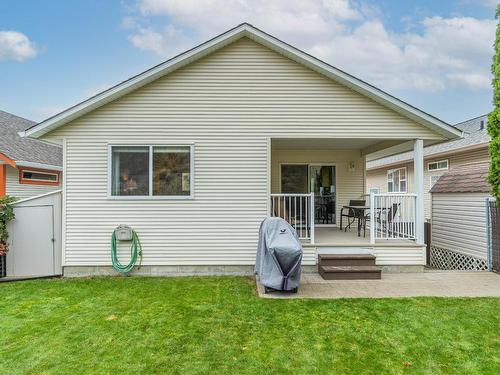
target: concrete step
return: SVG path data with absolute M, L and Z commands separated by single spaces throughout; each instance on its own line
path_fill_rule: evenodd
M 318 264 L 321 266 L 376 266 L 376 256 L 369 254 L 320 254 Z
M 376 266 L 318 266 L 319 274 L 326 280 L 336 280 L 377 279 L 381 279 L 381 268 Z

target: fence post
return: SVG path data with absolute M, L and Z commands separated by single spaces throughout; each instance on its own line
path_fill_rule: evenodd
M 486 214 L 486 235 L 487 255 L 487 259 L 488 271 L 492 271 L 493 265 L 492 266 L 493 261 L 492 256 L 492 248 L 491 237 L 492 233 L 491 224 L 491 201 L 489 197 L 488 196 L 485 200 Z
M 314 204 L 315 206 L 314 197 L 314 192 L 311 192 L 310 195 L 310 229 L 311 231 L 310 236 L 310 240 L 311 244 L 315 244 L 315 209 Z
M 376 207 L 375 206 L 375 194 L 371 190 L 370 195 L 370 242 L 371 244 L 375 244 L 376 232 L 375 211 Z

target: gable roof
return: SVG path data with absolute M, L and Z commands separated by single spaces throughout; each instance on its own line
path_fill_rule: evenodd
M 455 168 L 441 176 L 431 189 L 431 193 L 472 193 L 481 192 L 488 193 L 492 190 L 486 179 L 488 172 L 488 163 L 477 163 L 475 164 L 470 164 Z
M 461 138 L 445 142 L 438 143 L 424 148 L 424 157 L 429 157 L 433 155 L 437 155 L 465 149 L 487 146 L 491 139 L 486 129 L 487 119 L 488 115 L 484 115 L 456 124 L 455 127 L 463 131 L 463 138 Z M 378 159 L 367 161 L 367 168 L 368 170 L 386 167 L 413 160 L 413 151 L 409 151 L 407 152 L 401 153 Z M 481 122 L 483 122 L 483 128 L 481 128 Z
M 62 147 L 50 144 L 44 141 L 20 137 L 18 133 L 36 124 L 35 122 L 25 119 L 0 110 L 0 155 L 4 156 L 2 159 L 9 164 L 16 166 L 27 166 L 52 169 L 61 169 L 62 165 Z
M 241 38 L 246 37 L 283 55 L 294 61 L 320 73 L 368 97 L 433 130 L 447 139 L 451 139 L 461 136 L 461 131 L 439 119 L 424 112 L 359 79 L 312 56 L 262 31 L 247 23 L 243 23 L 214 38 L 137 75 L 74 106 L 27 129 L 22 135 L 37 138 L 95 109 L 155 80 L 203 57 Z

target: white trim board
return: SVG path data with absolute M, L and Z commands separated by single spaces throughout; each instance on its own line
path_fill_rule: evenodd
M 312 56 L 262 31 L 247 23 L 243 23 L 212 39 L 166 61 L 117 85 L 63 111 L 20 133 L 21 136 L 29 136 L 37 138 L 91 111 L 155 80 L 203 57 L 241 38 L 246 37 L 283 55 L 294 61 L 322 74 L 335 81 L 356 91 L 436 132 L 445 138 L 452 139 L 462 136 L 462 132 L 445 122 L 422 111 L 363 81 Z

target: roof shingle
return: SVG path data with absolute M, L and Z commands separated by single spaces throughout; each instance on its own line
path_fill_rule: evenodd
M 62 147 L 44 141 L 28 138 L 23 138 L 18 135 L 18 132 L 23 131 L 36 123 L 0 110 L 0 152 L 16 162 L 26 162 L 44 164 L 51 166 L 62 166 Z
M 487 114 L 470 120 L 454 125 L 459 129 L 464 131 L 464 137 L 455 140 L 444 142 L 429 146 L 424 148 L 424 157 L 432 156 L 433 155 L 457 150 L 468 147 L 484 144 L 485 146 L 489 143 L 491 139 L 487 132 L 486 126 L 487 120 Z M 367 161 L 367 170 L 381 168 L 386 166 L 413 160 L 413 151 L 406 152 L 378 159 Z M 483 122 L 483 128 L 481 128 L 481 122 Z
M 448 172 L 440 177 L 431 189 L 431 193 L 472 193 L 481 192 L 488 193 L 491 191 L 491 187 L 487 181 L 488 167 L 488 163 L 477 163 L 466 165 L 452 169 Z

